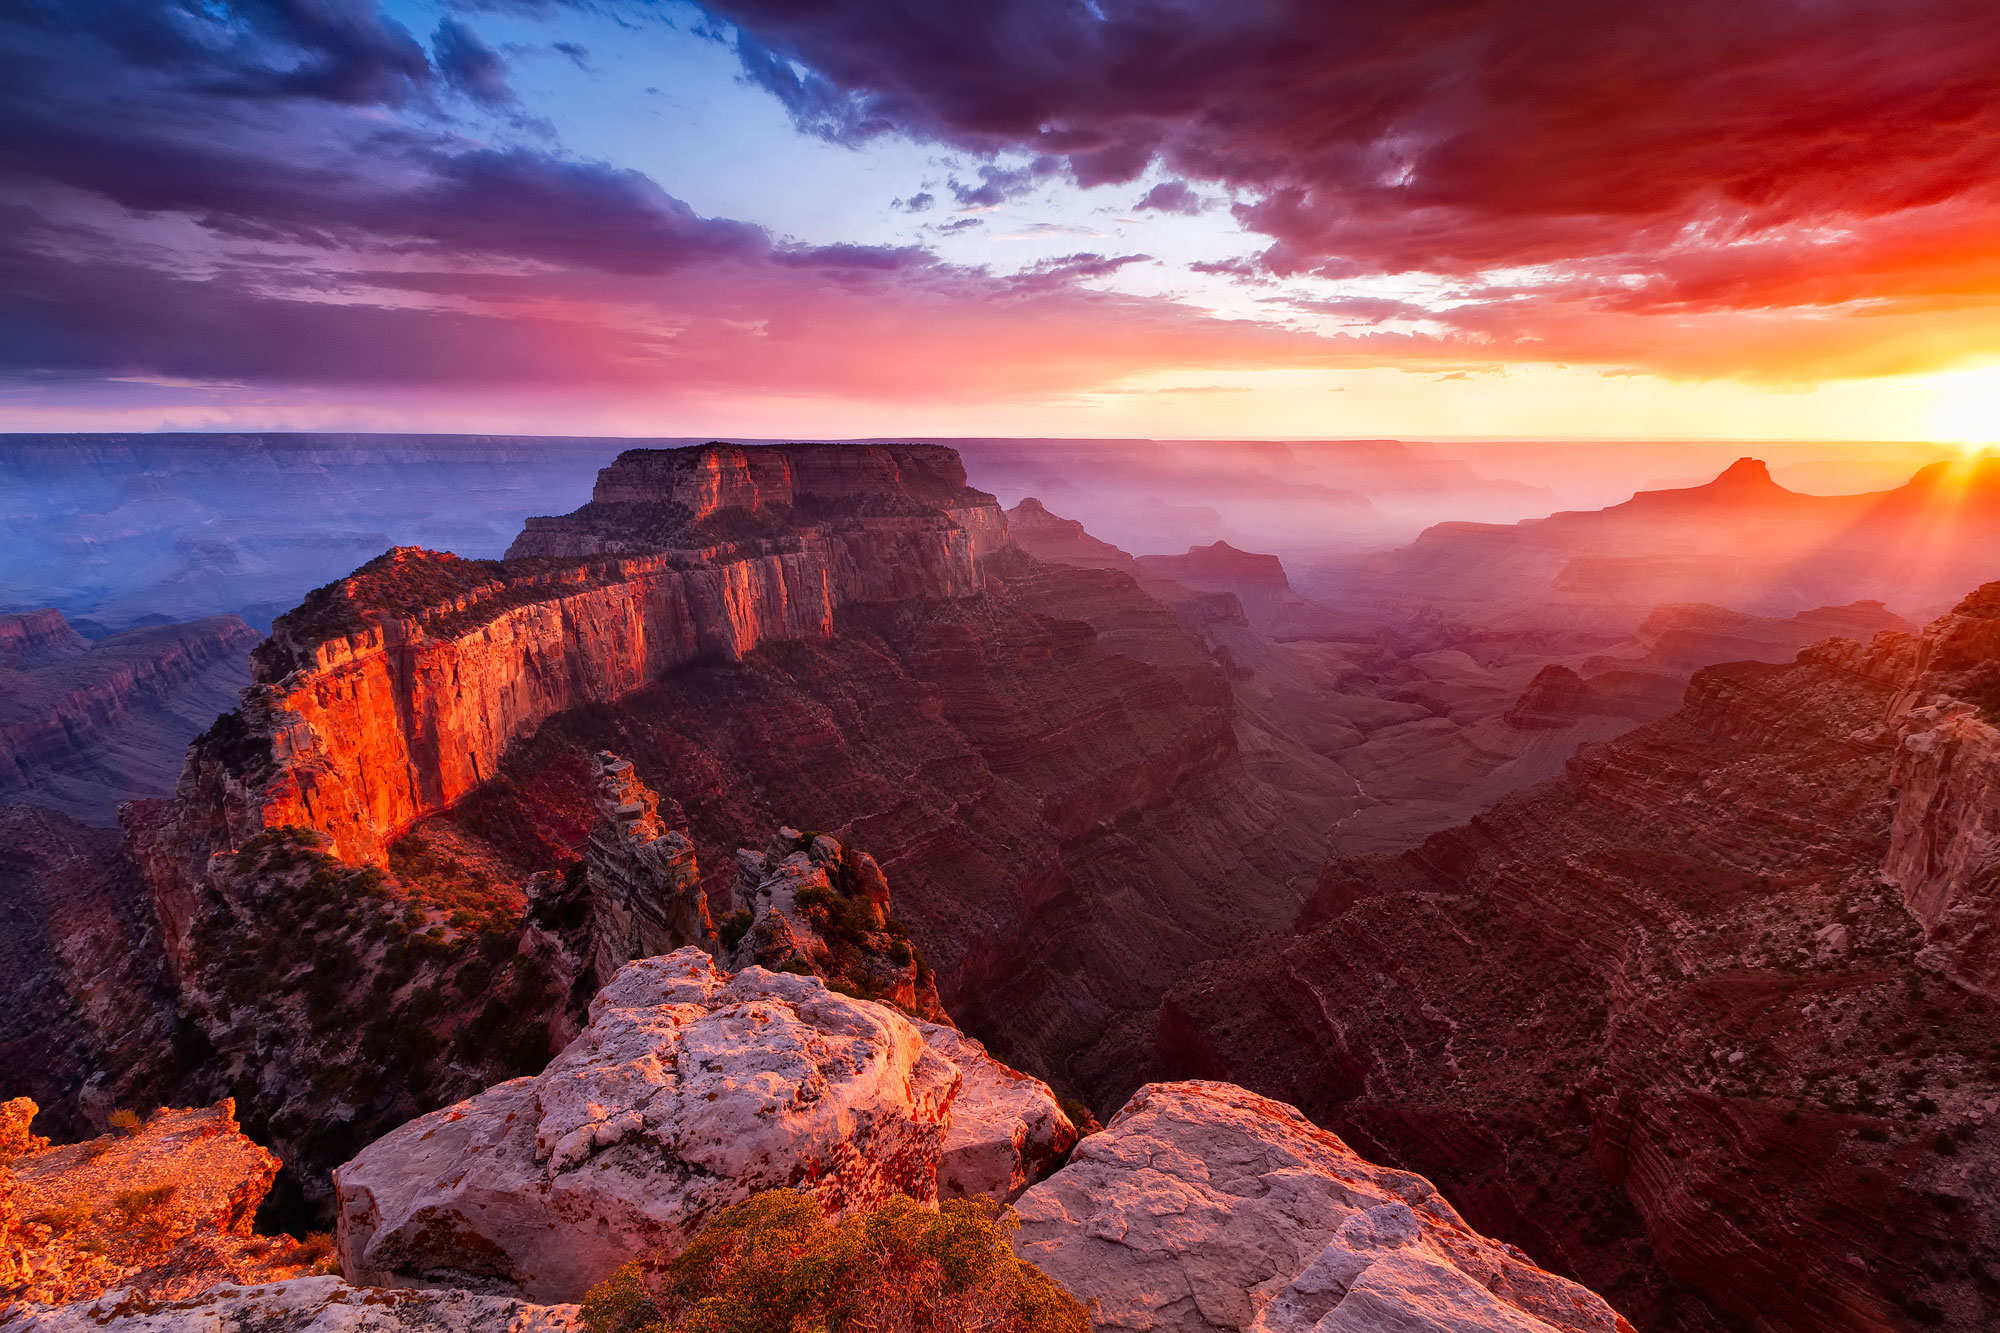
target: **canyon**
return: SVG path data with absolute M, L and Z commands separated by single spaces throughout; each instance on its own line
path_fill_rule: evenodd
M 767 1005 L 800 1033 L 850 1002 L 908 1065 L 892 1078 L 914 1102 L 842 1196 L 971 1192 L 1018 1200 L 1028 1252 L 1077 1290 L 1135 1305 L 1125 1326 L 1307 1328 L 1414 1284 L 1453 1290 L 1454 1318 L 1553 1323 L 1552 1291 L 1585 1327 L 1709 1330 L 1975 1326 L 2000 1292 L 1981 1202 L 2000 1157 L 1986 1126 L 1998 1106 L 1991 794 L 2000 788 L 2000 591 L 1982 589 L 1924 630 L 1828 577 L 1828 603 L 1790 607 L 1677 573 L 1632 586 L 1701 595 L 1596 616 L 1535 591 L 1490 619 L 1433 594 L 1525 542 L 1544 563 L 1647 530 L 1667 545 L 1719 501 L 1825 516 L 1758 470 L 1555 525 L 1559 537 L 1434 534 L 1437 579 L 1399 605 L 1308 597 L 1290 561 L 1219 541 L 1136 557 L 1031 497 L 1004 511 L 945 447 L 887 444 L 631 449 L 600 470 L 591 500 L 567 516 L 525 516 L 504 560 L 395 547 L 276 615 L 239 698 L 193 741 L 173 796 L 125 801 L 117 833 L 27 805 L 0 809 L 11 1009 L 0 1042 L 52 1133 L 86 1134 L 119 1106 L 232 1104 L 245 1132 L 283 1159 L 264 1214 L 298 1230 L 346 1217 L 359 1181 L 348 1279 L 491 1278 L 492 1252 L 442 1259 L 417 1215 L 431 1152 L 499 1150 L 506 1115 L 551 1068 L 624 1088 L 665 1039 L 633 1013 L 666 1005 L 688 1041 L 732 1004 Z M 1100 1224 L 1181 1244 L 1166 1202 L 1212 1185 L 1148 1173 L 1198 1150 L 1263 1163 L 1243 1176 L 1381 1196 L 1296 1235 L 1244 1205 L 1182 1253 L 1136 1260 L 1061 1229 L 1101 1202 Z M 582 1187 L 547 1175 L 647 1140 L 597 1123 L 615 1097 L 576 1120 L 577 1164 L 514 1143 L 506 1250 Z M 114 648 L 44 611 L 0 621 L 0 670 L 40 679 Z M 605 988 L 663 958 L 707 996 L 627 1004 L 614 1042 Z M 102 734 L 142 733 L 148 690 L 193 668 L 118 673 Z M 959 1071 L 957 1122 L 927 1101 L 932 1057 Z M 688 1235 L 700 1212 L 626 1217 L 632 1236 Z M 517 1290 L 539 1312 L 609 1270 Z M 638 1065 L 564 1054 L 589 1049 L 642 1042 Z M 1242 1245 L 1277 1258 L 1253 1275 L 1218 1262 Z M 232 621 L 212 629 L 241 661 L 255 632 Z M 1190 1286 L 1186 1305 L 1147 1305 L 1160 1282 Z M 284 1295 L 335 1312 L 347 1294 Z M 1903 513 L 1878 497 L 1840 513 Z M 132 631 L 172 644 L 189 626 Z
M 249 678 L 249 655 L 261 637 L 240 619 L 228 615 L 134 629 L 91 641 L 75 631 L 56 610 L 48 609 L 0 618 L 0 801 L 30 802 L 107 828 L 113 824 L 118 801 L 171 793 L 183 764 L 188 740 L 229 707 Z
M 1332 861 L 1291 934 L 1197 969 L 1163 1003 L 1158 1031 L 1169 1070 L 1231 1080 L 1294 1103 L 1373 1153 L 1433 1175 L 1477 1224 L 1551 1255 L 1646 1327 L 1822 1329 L 1983 1325 L 1994 1317 L 1996 1252 L 1981 1203 L 2000 1157 L 1989 1120 L 2000 1101 L 2000 1022 L 1986 996 L 1992 848 L 1977 807 L 1991 780 L 1994 729 L 1980 709 L 1995 669 L 1997 588 L 1987 586 L 1918 635 L 1886 631 L 1867 644 L 1829 639 L 1784 665 L 1738 663 L 1697 672 L 1680 711 L 1571 759 L 1565 773 L 1399 855 Z

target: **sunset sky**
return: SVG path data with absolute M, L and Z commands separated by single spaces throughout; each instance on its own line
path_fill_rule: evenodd
M 0 429 L 313 428 L 819 436 L 910 434 L 2000 439 L 2000 5 L 1990 0 L 1705 0 L 1608 6 L 1600 0 L 991 0 L 724 0 L 705 6 L 591 0 L 22 0 L 0 15 Z

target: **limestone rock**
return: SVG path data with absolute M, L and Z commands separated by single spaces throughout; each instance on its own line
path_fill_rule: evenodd
M 598 777 L 596 799 L 600 822 L 590 839 L 585 858 L 592 921 L 593 961 L 599 977 L 610 977 L 630 959 L 664 954 L 691 944 L 714 953 L 720 947 L 701 885 L 694 846 L 682 830 L 669 826 L 659 813 L 659 797 L 638 778 L 630 761 L 602 750 L 596 756 Z
M 342 1269 L 352 1281 L 389 1284 L 442 1279 L 549 1300 L 577 1299 L 593 1284 L 639 1254 L 673 1252 L 714 1212 L 762 1189 L 788 1185 L 809 1191 L 835 1213 L 877 1204 L 897 1193 L 932 1199 L 950 1103 L 962 1080 L 956 1067 L 930 1049 L 917 1027 L 892 1009 L 832 993 L 819 979 L 750 969 L 730 977 L 697 948 L 627 964 L 591 1004 L 591 1024 L 539 1077 L 515 1080 L 407 1124 L 376 1142 L 336 1172 Z
M 6 1256 L 0 1263 L 0 1298 L 48 1304 L 89 1300 L 115 1288 L 136 1302 L 181 1299 L 220 1283 L 293 1276 L 314 1261 L 309 1249 L 290 1239 L 252 1236 L 251 1221 L 279 1171 L 279 1159 L 240 1133 L 230 1099 L 209 1107 L 155 1112 L 135 1133 L 109 1135 L 81 1143 L 31 1148 L 0 1173 L 7 1193 Z
M 1244 1330 L 1248 1333 L 1383 1333 L 1389 1330 L 1630 1333 L 1630 1325 L 1590 1291 L 1535 1267 L 1519 1251 L 1473 1232 L 1423 1177 L 1371 1164 L 1290 1107 L 1224 1083 L 1188 1082 L 1144 1086 L 1104 1130 L 1080 1143 L 1068 1165 L 1020 1197 L 1016 1250 L 1093 1307 L 1097 1330 Z
M 332 1277 L 313 1277 L 246 1287 L 221 1287 L 190 1299 L 162 1302 L 135 1299 L 127 1292 L 113 1292 L 92 1301 L 22 1311 L 7 1327 L 20 1333 L 268 1333 L 276 1329 L 289 1333 L 571 1333 L 580 1327 L 575 1305 L 533 1305 L 509 1298 L 457 1290 L 386 1290 L 356 1287 Z
M 1080 1130 L 1063 1111 L 1048 1085 L 993 1058 L 981 1043 L 949 1026 L 918 1024 L 930 1047 L 956 1064 L 963 1077 L 942 1148 L 938 1172 L 939 1198 L 961 1198 L 983 1195 L 1007 1202 L 1015 1198 L 1076 1144 Z
M 0 1166 L 8 1165 L 25 1154 L 47 1148 L 49 1140 L 32 1132 L 31 1126 L 38 1109 L 34 1101 L 26 1097 L 16 1097 L 0 1105 Z
M 738 849 L 736 894 L 749 921 L 724 957 L 728 965 L 739 968 L 754 965 L 776 970 L 811 970 L 842 992 L 885 1001 L 937 1023 L 951 1023 L 937 996 L 933 974 L 890 914 L 891 900 L 886 878 L 873 858 L 825 834 L 805 834 L 781 827 L 763 852 Z

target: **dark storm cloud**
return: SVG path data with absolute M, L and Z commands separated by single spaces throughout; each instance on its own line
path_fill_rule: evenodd
M 1252 193 L 1237 216 L 1272 239 L 1271 269 L 1332 275 L 1416 269 L 1449 272 L 1653 253 L 1690 235 L 1836 225 L 1971 196 L 1991 207 L 2000 164 L 2000 9 L 1989 0 L 1703 0 L 1610 7 L 1597 0 L 1261 0 L 1229 4 L 1163 0 L 998 0 L 982 6 L 937 5 L 921 0 L 716 0 L 708 8 L 744 28 L 761 61 L 745 72 L 809 113 L 802 126 L 850 142 L 890 130 L 981 152 L 1021 150 L 1057 156 L 1083 185 L 1133 179 L 1150 164 Z
M 468 97 L 490 106 L 499 106 L 513 101 L 513 93 L 507 84 L 505 62 L 468 27 L 455 19 L 448 17 L 440 22 L 432 38 L 432 50 L 438 69 L 450 85 Z
M 421 49 L 390 21 L 347 0 L 315 4 L 257 0 L 228 25 L 145 4 L 86 6 L 89 21 L 64 26 L 40 9 L 0 23 L 0 53 L 21 76 L 0 89 L 0 181 L 24 204 L 56 186 L 94 196 L 142 214 L 184 214 L 219 235 L 314 245 L 420 245 L 454 253 L 507 255 L 625 273 L 658 273 L 686 262 L 760 255 L 771 245 L 761 227 L 700 217 L 640 172 L 523 149 L 470 149 L 416 121 L 370 119 L 322 103 L 329 83 L 394 102 L 406 94 L 389 86 L 382 72 L 399 69 L 407 86 L 428 77 Z M 449 18 L 440 26 L 436 49 L 447 79 L 484 102 L 506 95 L 497 55 Z M 283 83 L 293 93 L 254 115 L 238 99 L 250 88 L 263 97 Z

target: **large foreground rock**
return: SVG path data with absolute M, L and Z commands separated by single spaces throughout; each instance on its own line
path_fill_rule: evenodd
M 509 1298 L 461 1291 L 386 1290 L 356 1287 L 331 1277 L 316 1277 L 242 1288 L 224 1286 L 187 1300 L 160 1302 L 133 1299 L 128 1292 L 113 1292 L 94 1301 L 26 1311 L 0 1323 L 11 1333 L 431 1333 L 572 1333 L 579 1328 L 576 1305 L 533 1305 Z
M 918 1025 L 932 1049 L 955 1063 L 963 1076 L 941 1152 L 937 1181 L 939 1198 L 964 1198 L 982 1195 L 1009 1202 L 1040 1177 L 1078 1141 L 1078 1129 L 1061 1108 L 1048 1085 L 991 1057 L 983 1044 L 953 1028 L 927 1023 Z
M 540 1300 L 576 1300 L 593 1284 L 641 1253 L 673 1253 L 713 1213 L 760 1190 L 787 1185 L 811 1192 L 833 1213 L 877 1205 L 897 1193 L 932 1200 L 951 1102 L 962 1081 L 956 1065 L 932 1051 L 917 1026 L 892 1009 L 830 992 L 819 979 L 749 968 L 731 977 L 697 948 L 627 964 L 591 1004 L 589 1027 L 538 1077 L 514 1080 L 410 1123 L 378 1141 L 336 1172 L 341 1268 L 352 1281 L 385 1285 L 431 1280 L 519 1293 Z
M 1594 1293 L 1537 1267 L 1517 1250 L 1473 1232 L 1423 1177 L 1371 1164 L 1290 1107 L 1223 1083 L 1181 1082 L 1143 1087 L 1102 1133 L 1083 1139 L 1067 1166 L 1021 1196 L 1017 1251 L 1092 1306 L 1098 1330 L 1242 1330 L 1255 1333 L 1464 1333 L 1476 1331 L 1630 1333 L 1630 1326 Z

